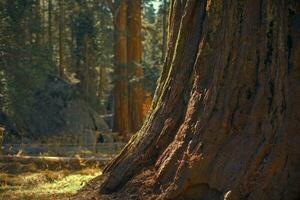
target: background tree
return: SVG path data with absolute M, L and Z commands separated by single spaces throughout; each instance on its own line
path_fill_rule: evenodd
M 99 67 L 97 69 L 99 74 L 98 89 L 98 95 L 101 100 L 103 105 L 109 104 L 110 106 L 113 102 L 108 102 L 112 89 L 112 81 L 114 61 L 113 58 L 114 53 L 114 49 L 112 44 L 114 40 L 114 31 L 113 18 L 112 13 L 109 7 L 105 1 L 99 4 L 99 11 L 95 13 L 97 23 L 96 24 L 97 34 L 96 38 L 97 46 L 97 55 L 96 55 Z M 111 113 L 111 110 L 107 111 Z
M 32 105 L 36 100 L 36 93 L 46 86 L 46 80 L 49 76 L 64 80 L 69 84 L 78 86 L 78 95 L 100 114 L 112 114 L 113 110 L 113 96 L 118 97 L 125 91 L 126 102 L 121 104 L 128 110 L 127 114 L 116 107 L 115 116 L 122 118 L 118 122 L 127 124 L 129 133 L 135 132 L 141 125 L 150 103 L 162 65 L 161 59 L 162 53 L 162 36 L 161 32 L 162 28 L 162 13 L 155 0 L 145 0 L 136 4 L 130 1 L 125 1 L 129 11 L 124 17 L 126 25 L 126 40 L 131 41 L 122 47 L 126 48 L 126 75 L 120 75 L 118 61 L 114 60 L 115 49 L 113 44 L 115 43 L 114 30 L 114 17 L 115 13 L 113 4 L 108 1 L 90 0 L 86 1 L 78 0 L 74 1 L 44 0 L 6 1 L 0 1 L 1 29 L 0 36 L 1 54 L 0 83 L 2 98 L 1 103 L 6 115 L 17 120 L 17 126 L 25 127 L 24 119 L 36 118 L 32 109 Z M 118 88 L 118 82 L 126 82 L 127 85 L 113 95 L 112 87 Z M 115 122 L 115 129 L 121 132 L 127 128 L 116 128 L 124 126 Z M 117 107 L 118 99 L 114 101 Z M 117 5 L 118 1 L 111 1 Z
M 142 21 L 141 23 L 142 17 L 142 4 L 141 0 L 137 0 L 135 1 L 128 1 L 128 14 L 127 18 L 128 30 L 127 34 L 128 40 L 127 49 L 127 59 L 129 71 L 129 99 L 130 121 L 130 131 L 133 133 L 139 130 L 141 127 L 144 119 L 143 106 L 145 96 L 144 89 L 144 81 L 143 83 L 144 75 L 144 71 L 141 65 L 142 63 Z
M 97 97 L 96 92 L 97 84 L 95 74 L 96 76 L 96 46 L 95 41 L 96 33 L 93 14 L 86 2 L 82 1 L 78 1 L 75 4 L 75 11 L 73 14 L 73 27 L 72 25 L 74 41 L 75 39 L 74 49 L 75 69 L 76 77 L 79 81 L 79 88 L 83 95 L 85 99 L 93 105 L 96 105 L 96 101 L 98 101 L 94 99 Z
M 168 48 L 167 57 L 149 117 L 138 134 L 134 135 L 121 154 L 112 161 L 104 170 L 104 180 L 100 188 L 101 193 L 113 193 L 116 198 L 123 199 L 135 197 L 139 199 L 285 199 L 299 199 L 299 146 L 300 138 L 299 131 L 300 101 L 299 72 L 300 28 L 299 24 L 300 6 L 298 1 L 236 1 L 232 2 L 216 0 L 210 1 L 200 1 L 196 0 L 180 1 L 172 0 L 170 4 L 171 8 L 170 12 Z
M 114 91 L 114 130 L 120 132 L 121 135 L 125 137 L 130 133 L 130 126 L 129 103 L 129 83 L 128 78 L 127 45 L 127 16 L 128 8 L 127 1 L 121 1 L 115 1 L 113 10 L 114 14 L 115 44 L 115 68 Z
M 65 44 L 65 35 L 64 31 L 65 21 L 65 9 L 64 0 L 59 0 L 59 35 L 59 70 L 58 68 L 59 76 L 62 77 L 63 77 L 65 65 L 64 58 L 65 50 L 64 52 Z
M 53 47 L 52 46 L 52 0 L 48 0 L 48 11 L 47 9 L 48 15 L 48 47 L 49 51 L 51 51 Z
M 30 118 L 30 112 L 32 105 L 34 102 L 33 95 L 38 89 L 42 87 L 47 75 L 54 72 L 54 64 L 48 56 L 49 53 L 47 47 L 41 42 L 42 34 L 42 17 L 40 11 L 39 1 L 33 1 L 26 0 L 22 1 L 1 1 L 1 22 L 3 25 L 1 28 L 1 69 L 0 69 L 2 77 L 1 81 L 5 83 L 5 98 L 7 103 L 5 110 L 13 119 L 24 127 L 28 126 L 27 122 Z
M 115 72 L 115 85 L 114 96 L 115 103 L 114 126 L 114 130 L 120 132 L 125 138 L 129 135 L 127 134 L 136 132 L 142 125 L 144 118 L 143 106 L 145 97 L 144 86 L 144 70 L 141 65 L 142 63 L 142 18 L 142 1 L 115 1 L 114 3 L 108 1 L 112 8 L 114 14 L 115 32 L 116 37 L 115 40 L 115 59 L 116 63 Z
M 142 65 L 144 69 L 144 77 L 145 89 L 147 93 L 154 94 L 155 89 L 157 85 L 155 81 L 152 81 L 158 79 L 163 67 L 163 62 L 165 55 L 164 53 L 166 50 L 163 38 L 166 38 L 166 30 L 164 30 L 167 23 L 163 21 L 166 20 L 166 16 L 168 12 L 168 6 L 166 12 L 164 12 L 165 5 L 161 4 L 156 11 L 153 4 L 153 1 L 144 1 L 143 6 L 144 6 L 143 13 L 143 21 L 142 19 L 143 25 L 143 56 Z

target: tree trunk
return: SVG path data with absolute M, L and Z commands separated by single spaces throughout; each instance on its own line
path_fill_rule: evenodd
M 114 117 L 114 131 L 118 131 L 122 136 L 127 137 L 130 129 L 129 124 L 129 104 L 128 77 L 127 54 L 127 5 L 126 1 L 123 0 L 115 2 L 114 14 L 115 36 L 115 75 L 114 102 L 115 106 Z
M 59 70 L 58 68 L 59 76 L 62 77 L 63 77 L 64 71 L 64 52 L 64 18 L 64 0 L 59 0 Z
M 46 13 L 47 9 L 46 0 L 42 0 L 42 5 L 43 9 L 42 11 L 43 15 L 42 13 L 43 18 L 42 22 L 42 26 L 43 30 L 42 28 L 43 38 L 43 44 L 46 45 L 47 43 L 47 19 Z
M 51 54 L 52 52 L 52 0 L 48 0 L 48 45 L 49 45 L 48 47 Z
M 112 194 L 117 199 L 206 199 L 210 200 L 219 199 L 234 200 L 238 199 L 259 200 L 299 199 L 300 135 L 300 59 L 300 6 L 298 1 L 285 1 L 247 0 L 243 1 L 199 0 L 174 1 L 170 3 L 170 14 L 167 55 L 164 67 L 152 106 L 151 113 L 141 129 L 130 141 L 121 153 L 104 170 L 105 179 L 100 187 L 100 193 Z
M 0 127 L 0 157 L 3 153 L 2 148 L 2 144 L 4 139 L 5 129 L 2 127 Z
M 162 32 L 163 30 L 162 34 L 163 38 L 162 36 L 162 61 L 164 61 L 165 57 L 166 48 L 167 38 L 167 0 L 163 0 L 163 15 Z
M 130 80 L 129 87 L 129 98 L 130 126 L 130 130 L 132 133 L 138 131 L 141 127 L 144 119 L 143 110 L 144 97 L 145 97 L 144 93 L 143 80 L 144 74 L 142 66 L 141 68 L 142 50 L 141 27 L 141 0 L 137 0 L 135 1 L 128 1 L 128 15 L 127 19 L 128 27 L 127 55 L 127 59 L 129 71 L 129 76 Z

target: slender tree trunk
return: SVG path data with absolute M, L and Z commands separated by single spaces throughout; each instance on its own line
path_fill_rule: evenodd
M 71 41 L 70 42 L 70 55 L 71 53 L 70 60 L 70 67 L 71 65 L 73 69 L 74 65 L 75 67 L 79 67 L 77 65 L 76 48 L 76 41 L 77 43 L 75 35 L 74 26 L 73 28 L 74 24 L 73 26 L 72 24 L 70 32 L 70 36 L 69 36 Z
M 87 102 L 89 102 L 91 96 L 90 85 L 91 84 L 90 69 L 91 64 L 90 61 L 91 58 L 89 57 L 90 53 L 89 48 L 89 40 L 88 35 L 85 35 L 83 39 L 83 66 L 81 66 L 84 71 L 82 77 L 83 75 L 83 79 L 81 80 L 82 84 L 82 91 Z
M 122 152 L 104 170 L 104 180 L 100 187 L 101 199 L 106 192 L 116 199 L 205 199 L 212 200 L 219 199 L 234 200 L 241 199 L 256 200 L 299 199 L 300 133 L 300 72 L 299 68 L 300 42 L 300 6 L 298 1 L 282 1 L 248 0 L 242 1 L 200 0 L 170 1 L 170 12 L 168 50 L 164 67 L 152 106 L 151 113 L 138 134 L 134 135 Z
M 59 70 L 59 76 L 62 77 L 63 77 L 64 71 L 64 52 L 64 18 L 64 0 L 59 0 L 59 67 L 58 72 Z
M 45 0 L 41 0 L 41 8 L 42 6 L 41 11 L 41 15 L 42 21 L 41 19 L 42 33 L 42 40 L 43 46 L 46 42 L 46 36 L 45 32 L 46 26 L 46 14 L 45 9 L 46 11 L 45 6 L 46 8 L 45 4 Z
M 50 52 L 52 52 L 52 0 L 48 0 L 48 43 Z
M 143 81 L 144 74 L 143 69 L 141 65 L 142 53 L 141 23 L 141 0 L 137 0 L 135 1 L 128 1 L 128 15 L 127 19 L 128 27 L 127 57 L 129 72 L 130 83 L 129 86 L 129 101 L 130 123 L 130 131 L 133 133 L 137 131 L 141 128 L 144 119 L 143 112 L 143 104 L 145 96 L 144 92 Z
M 33 11 L 32 12 L 32 16 L 30 17 L 33 17 L 37 19 L 39 19 L 39 23 L 38 25 L 41 30 L 35 34 L 33 33 L 30 34 L 32 35 L 31 37 L 32 39 L 30 40 L 34 43 L 38 44 L 39 46 L 43 44 L 43 38 L 42 27 L 43 29 L 42 24 L 42 10 L 41 6 L 42 8 L 41 1 L 39 0 L 35 2 L 35 6 Z M 30 21 L 30 20 L 31 19 L 27 20 Z M 32 32 L 34 32 L 33 30 Z
M 98 96 L 100 100 L 103 100 L 104 99 L 103 95 L 104 89 L 104 83 L 103 78 L 104 80 L 103 71 L 103 66 L 105 65 L 101 65 L 99 69 L 98 79 L 99 77 L 98 86 Z
M 0 151 L 0 155 L 2 155 L 3 154 L 2 150 L 2 146 L 4 138 L 5 130 L 4 128 L 0 126 L 0 148 L 1 146 Z M 1 109 L 0 111 L 1 113 Z
M 127 2 L 123 0 L 119 1 L 116 1 L 114 7 L 114 15 L 115 37 L 115 77 L 114 100 L 115 107 L 114 116 L 114 131 L 118 131 L 122 136 L 127 137 L 130 130 L 129 123 L 130 122 L 129 115 L 129 104 L 128 77 L 127 54 Z

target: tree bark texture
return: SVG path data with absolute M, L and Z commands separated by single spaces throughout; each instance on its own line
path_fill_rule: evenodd
M 144 93 L 143 79 L 144 75 L 143 68 L 141 67 L 142 51 L 141 24 L 141 0 L 131 1 L 122 0 L 114 2 L 115 34 L 116 32 L 115 57 L 116 62 L 115 73 L 116 71 L 114 97 L 115 101 L 114 130 L 120 133 L 124 138 L 128 138 L 130 133 L 134 133 L 140 129 L 144 120 L 143 105 L 145 96 Z
M 114 130 L 120 132 L 123 137 L 127 136 L 130 130 L 129 115 L 129 89 L 128 76 L 127 53 L 127 13 L 128 7 L 127 2 L 123 0 L 115 2 L 114 14 L 115 36 L 115 72 L 116 76 L 114 81 L 115 85 L 114 90 L 114 110 L 115 108 L 114 115 Z
M 170 4 L 170 12 L 168 36 L 168 50 L 163 70 L 151 109 L 151 113 L 138 133 L 134 135 L 120 154 L 104 170 L 105 179 L 99 188 L 101 195 L 108 194 L 120 199 L 173 199 L 177 200 L 200 199 L 212 200 L 217 199 L 235 200 L 239 199 L 256 200 L 298 199 L 300 195 L 299 183 L 300 151 L 300 41 L 300 8 L 299 1 L 251 0 L 236 1 L 214 0 L 186 0 L 182 1 L 172 0 Z
M 144 94 L 143 78 L 144 76 L 143 68 L 141 67 L 142 53 L 142 49 L 141 26 L 141 0 L 134 1 L 128 1 L 128 19 L 127 17 L 128 25 L 128 42 L 127 46 L 128 52 L 128 63 L 129 73 L 129 99 L 130 121 L 130 126 L 131 132 L 135 133 L 137 131 L 141 128 L 144 118 L 143 112 Z
M 167 5 L 167 0 L 163 0 L 163 10 L 162 31 L 163 31 L 162 36 L 163 36 L 162 41 L 162 61 L 164 61 L 165 57 L 166 48 L 167 38 L 167 12 L 168 14 L 167 10 L 168 6 Z

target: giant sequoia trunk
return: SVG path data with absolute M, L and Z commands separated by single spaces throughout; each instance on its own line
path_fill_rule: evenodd
M 190 0 L 180 1 L 171 1 L 168 41 L 168 50 L 163 71 L 153 104 L 151 113 L 141 129 L 131 140 L 120 154 L 104 170 L 105 178 L 100 187 L 101 198 L 108 194 L 120 199 L 224 199 L 228 200 L 247 199 L 252 200 L 273 199 L 296 199 L 300 197 L 299 181 L 300 107 L 300 10 L 298 1 L 247 0 L 243 1 L 201 0 Z
M 128 19 L 127 17 L 128 25 L 128 42 L 127 46 L 128 52 L 128 65 L 130 73 L 129 96 L 130 123 L 130 128 L 131 132 L 136 132 L 141 128 L 144 118 L 143 114 L 144 92 L 143 80 L 144 76 L 143 68 L 141 67 L 142 51 L 141 25 L 141 0 L 137 0 L 133 1 L 128 1 Z
M 115 40 L 115 71 L 116 77 L 115 77 L 114 100 L 114 131 L 119 131 L 124 137 L 128 134 L 130 130 L 129 121 L 129 95 L 128 86 L 129 88 L 128 80 L 128 76 L 127 53 L 127 17 L 128 7 L 126 1 L 122 0 L 120 1 L 115 1 L 114 16 Z
M 114 131 L 118 132 L 125 138 L 129 137 L 129 133 L 137 132 L 141 128 L 144 118 L 143 108 L 144 98 L 143 75 L 144 77 L 143 68 L 141 67 L 142 49 L 141 26 L 141 0 L 137 0 L 133 1 L 129 0 L 119 0 L 110 3 L 113 8 L 115 31 L 116 36 L 115 39 L 115 58 L 116 62 L 115 71 L 116 76 L 115 81 L 114 99 L 115 101 L 114 127 Z

